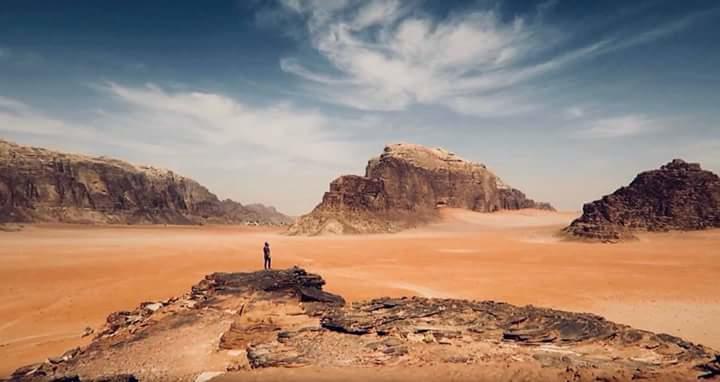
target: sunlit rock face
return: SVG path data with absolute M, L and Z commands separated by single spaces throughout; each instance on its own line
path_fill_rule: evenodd
M 236 223 L 255 222 L 263 224 L 288 224 L 290 219 L 269 207 L 255 205 L 245 206 L 230 200 L 221 201 L 206 188 L 195 181 L 166 170 L 143 166 L 137 166 L 119 160 L 103 157 L 91 157 L 64 153 L 38 148 L 23 146 L 0 140 L 0 222 L 43 222 L 141 224 L 164 223 L 175 224 Z
M 411 144 L 394 144 L 386 147 L 380 156 L 372 159 L 367 164 L 365 176 L 347 175 L 339 177 L 330 184 L 330 189 L 323 197 L 323 201 L 309 214 L 302 217 L 289 231 L 294 234 L 353 233 L 393 232 L 431 221 L 436 215 L 438 207 L 462 208 L 480 212 L 492 212 L 500 210 L 529 208 L 552 209 L 548 203 L 538 203 L 528 198 L 520 191 L 506 185 L 483 164 L 467 161 L 446 150 Z

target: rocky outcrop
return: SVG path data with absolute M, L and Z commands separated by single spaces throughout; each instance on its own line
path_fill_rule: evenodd
M 450 152 L 411 144 L 394 144 L 385 147 L 383 154 L 368 161 L 365 176 L 348 175 L 339 177 L 330 184 L 330 190 L 323 196 L 323 200 L 311 213 L 300 218 L 289 230 L 290 234 L 356 233 L 393 232 L 428 222 L 436 217 L 437 208 L 443 207 L 462 208 L 480 212 L 492 212 L 500 210 L 529 208 L 552 209 L 548 203 L 538 203 L 528 198 L 520 191 L 506 185 L 484 165 L 467 161 Z
M 633 231 L 698 230 L 720 226 L 720 177 L 710 171 L 702 170 L 699 164 L 686 162 L 680 159 L 676 159 L 658 169 L 641 173 L 628 185 L 601 199 L 584 205 L 582 216 L 571 223 L 564 231 L 575 237 L 610 242 L 634 238 Z
M 679 381 L 716 377 L 720 368 L 720 357 L 710 349 L 667 334 L 658 334 L 611 322 L 592 314 L 567 312 L 530 306 L 517 306 L 499 302 L 425 298 L 381 298 L 345 305 L 342 297 L 323 291 L 323 278 L 298 268 L 244 273 L 216 273 L 208 276 L 183 296 L 161 301 L 143 303 L 133 311 L 113 313 L 90 345 L 50 359 L 46 362 L 18 369 L 13 375 L 13 381 L 80 380 L 115 380 L 105 376 L 118 376 L 119 380 L 167 380 L 192 381 L 208 370 L 221 370 L 240 380 L 254 376 L 253 369 L 313 366 L 318 368 L 366 370 L 370 367 L 400 369 L 463 365 L 467 380 L 520 380 L 627 381 L 640 379 L 654 381 Z
M 102 157 L 98 158 L 64 153 L 43 149 L 18 145 L 0 140 L 0 223 L 46 222 L 129 224 L 142 224 L 165 223 L 174 224 L 233 223 L 288 224 L 293 220 L 271 208 L 257 205 L 245 206 L 230 200 L 221 201 L 207 189 L 195 181 L 172 172 L 151 167 L 137 166 L 118 160 Z

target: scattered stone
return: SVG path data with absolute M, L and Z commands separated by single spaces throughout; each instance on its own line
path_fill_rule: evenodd
M 89 380 L 86 382 L 140 382 L 134 375 L 130 374 L 117 374 L 119 375 L 108 376 L 104 376 L 97 378 L 93 380 Z
M 720 377 L 720 354 L 715 356 L 714 360 L 697 366 L 698 369 L 702 371 L 702 374 L 698 377 L 704 379 L 710 379 Z
M 194 382 L 207 382 L 216 377 L 226 373 L 223 371 L 210 371 L 208 372 L 204 372 L 200 374 L 195 378 Z
M 153 303 L 147 303 L 140 305 L 145 309 L 146 309 L 151 312 L 153 312 L 153 313 L 157 311 L 164 306 L 162 305 L 164 304 L 157 302 Z
M 83 331 L 81 337 L 87 337 L 91 335 L 95 332 L 93 328 L 89 327 L 86 327 Z
M 43 363 L 37 363 L 21 367 L 15 370 L 11 376 L 11 380 L 12 379 L 18 380 L 24 377 L 28 377 L 32 376 L 41 371 L 44 365 Z
M 307 364 L 307 361 L 298 354 L 293 348 L 285 346 L 278 342 L 273 342 L 269 343 L 263 344 L 248 347 L 247 352 L 247 358 L 252 368 L 283 367 L 299 367 Z
M 20 224 L 6 223 L 0 223 L 0 232 L 19 232 L 23 230 L 24 226 Z
M 471 357 L 459 355 L 451 355 L 443 358 L 444 361 L 448 363 L 468 363 L 472 361 Z

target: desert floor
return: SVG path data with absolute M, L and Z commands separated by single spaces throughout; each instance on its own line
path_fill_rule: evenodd
M 562 241 L 554 235 L 578 214 L 535 211 L 521 211 L 486 214 L 448 210 L 442 222 L 401 234 L 339 237 L 288 237 L 272 231 L 239 227 L 121 227 L 31 226 L 20 232 L 0 232 L 0 378 L 19 366 L 39 361 L 90 341 L 80 336 L 85 327 L 100 328 L 109 312 L 133 308 L 142 302 L 183 294 L 206 274 L 215 271 L 248 271 L 262 269 L 262 242 L 271 242 L 274 268 L 299 265 L 326 278 L 326 289 L 352 300 L 383 296 L 414 295 L 492 300 L 598 313 L 614 321 L 654 331 L 667 332 L 720 350 L 720 295 L 717 288 L 720 277 L 720 230 L 684 233 L 643 234 L 639 241 L 617 244 L 594 244 Z

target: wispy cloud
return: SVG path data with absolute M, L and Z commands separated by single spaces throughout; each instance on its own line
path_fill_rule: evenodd
M 113 82 L 93 85 L 108 107 L 90 112 L 73 120 L 50 115 L 41 109 L 12 98 L 0 97 L 0 136 L 67 151 L 77 151 L 100 155 L 119 153 L 118 157 L 132 162 L 167 167 L 199 180 L 224 197 L 232 197 L 238 200 L 272 203 L 286 211 L 298 214 L 310 209 L 331 179 L 356 167 L 358 157 L 366 158 L 380 143 L 351 139 L 350 134 L 356 131 L 371 129 L 383 122 L 369 115 L 362 118 L 346 118 L 280 101 L 262 106 L 257 106 L 220 93 L 186 90 L 170 90 L 159 85 L 130 86 Z M 291 184 L 294 192 L 286 192 Z
M 460 113 L 502 115 L 506 106 L 502 101 L 489 102 L 490 93 L 519 100 L 513 92 L 515 87 L 527 84 L 541 76 L 595 56 L 653 41 L 687 27 L 706 13 L 700 13 L 687 16 L 665 25 L 633 35 L 609 36 L 583 46 L 558 51 L 554 49 L 564 37 L 562 33 L 552 33 L 542 22 L 544 14 L 552 10 L 557 2 L 550 1 L 538 7 L 535 15 L 519 16 L 509 21 L 502 19 L 492 10 L 482 9 L 437 20 L 426 14 L 411 11 L 406 2 L 376 0 L 364 2 L 352 0 L 336 1 L 284 0 L 285 8 L 305 18 L 312 46 L 326 61 L 332 70 L 312 70 L 296 59 L 288 58 L 281 61 L 281 69 L 305 80 L 308 93 L 321 100 L 363 110 L 402 110 L 413 104 L 431 104 L 444 105 Z M 537 102 L 530 101 L 528 105 L 516 105 L 515 113 L 534 110 Z M 474 103 L 485 107 L 471 107 Z M 535 57 L 544 57 L 538 63 Z
M 584 138 L 617 138 L 654 133 L 671 127 L 665 122 L 656 120 L 644 115 L 625 115 L 623 116 L 615 117 L 596 120 L 589 122 L 586 127 L 579 131 L 578 136 Z
M 51 137 L 61 137 L 90 141 L 100 141 L 118 146 L 171 150 L 179 152 L 198 144 L 202 147 L 210 147 L 234 145 L 264 152 L 269 156 L 294 160 L 333 163 L 350 160 L 352 153 L 351 145 L 336 126 L 351 126 L 363 122 L 343 120 L 312 110 L 298 108 L 290 103 L 278 102 L 268 106 L 256 107 L 221 94 L 195 91 L 170 91 L 153 84 L 136 87 L 109 82 L 94 87 L 116 101 L 113 110 L 119 109 L 123 111 L 99 111 L 79 122 L 66 120 L 49 116 L 40 110 L 13 98 L 0 97 L 0 132 Z M 163 142 L 158 141 L 156 146 L 147 142 L 150 137 L 161 137 Z
M 136 150 L 152 152 L 167 151 L 167 148 L 145 142 L 140 139 L 127 139 L 117 136 L 109 137 L 106 131 L 100 130 L 95 126 L 85 123 L 69 121 L 47 115 L 46 113 L 18 100 L 0 96 L 0 133 L 11 133 L 15 135 L 45 137 L 57 142 L 66 142 L 70 141 L 90 143 L 95 142 L 112 142 L 113 146 Z
M 147 123 L 151 122 L 154 129 L 166 131 L 170 134 L 179 130 L 188 135 L 194 140 L 210 145 L 218 145 L 235 143 L 254 146 L 281 156 L 317 161 L 336 161 L 346 157 L 348 153 L 346 143 L 333 127 L 338 122 L 325 114 L 311 110 L 297 108 L 289 103 L 279 102 L 267 107 L 255 107 L 221 94 L 202 92 L 171 92 L 152 84 L 141 87 L 128 87 L 113 82 L 102 87 L 119 101 L 130 106 L 129 112 L 112 116 L 115 125 Z
M 524 98 L 506 96 L 491 95 L 487 96 L 460 96 L 451 98 L 445 103 L 450 109 L 462 114 L 471 115 L 482 117 L 505 117 L 522 114 L 537 110 L 539 106 Z
M 573 107 L 566 108 L 564 111 L 564 117 L 567 119 L 574 119 L 583 117 L 585 114 L 585 112 L 583 108 L 577 106 L 573 106 Z
M 30 106 L 18 100 L 11 98 L 0 96 L 0 111 L 4 110 L 6 112 L 24 113 L 30 111 Z

